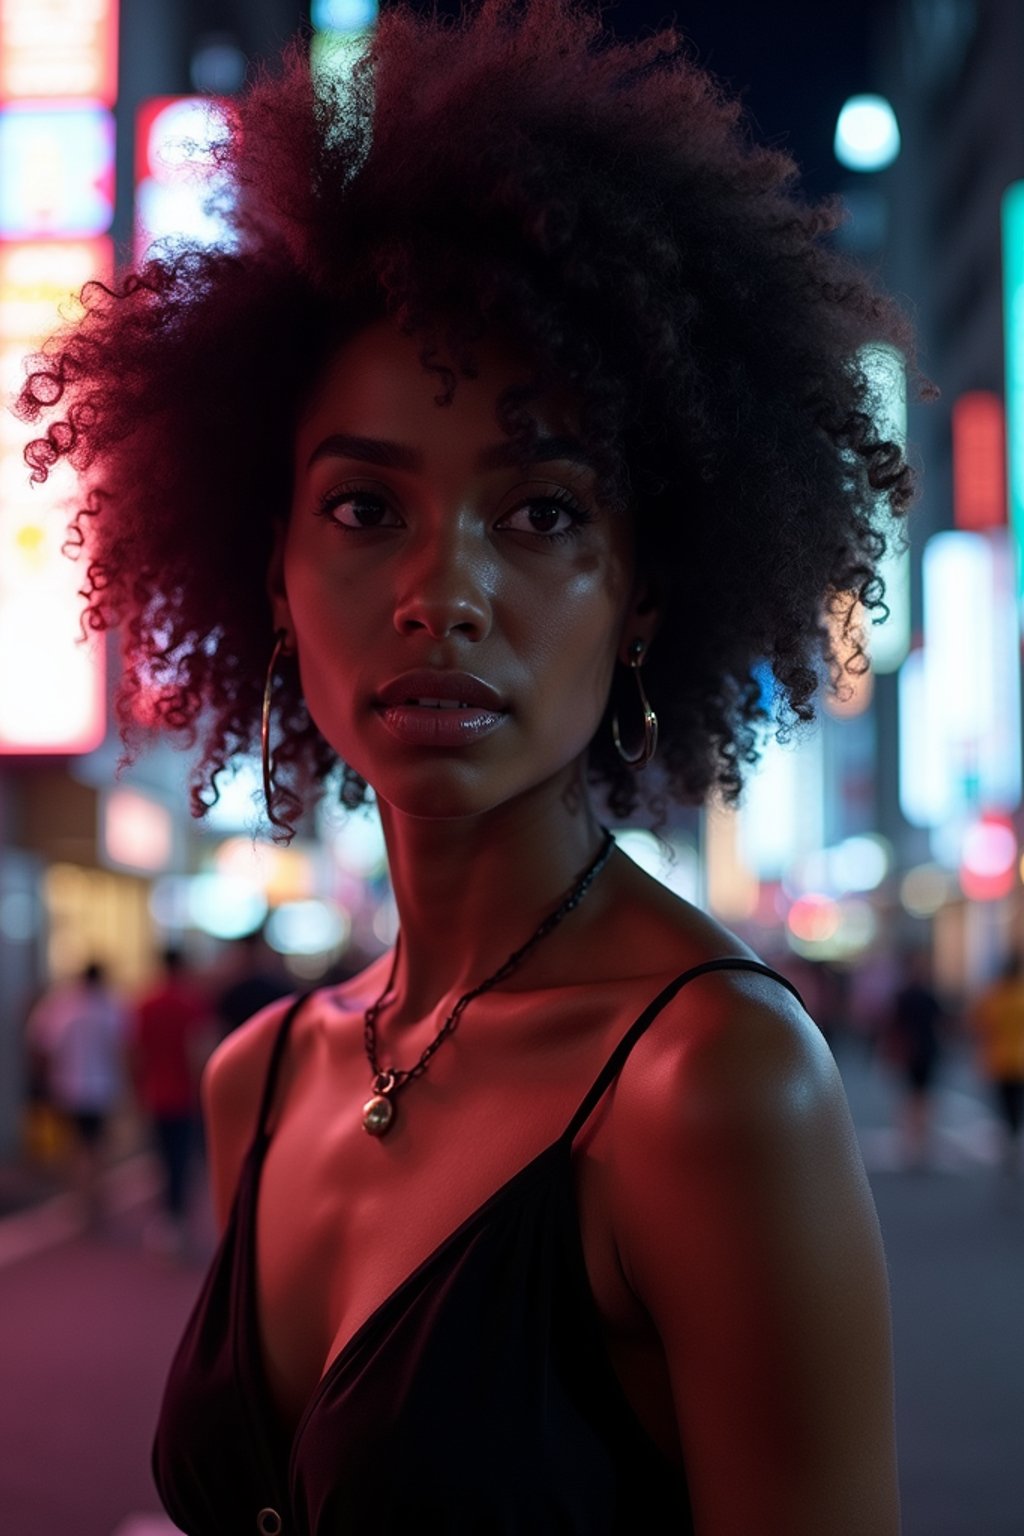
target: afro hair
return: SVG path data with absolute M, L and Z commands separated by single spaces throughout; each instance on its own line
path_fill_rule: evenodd
M 421 362 L 438 376 L 442 404 L 484 333 L 511 330 L 536 365 L 535 387 L 569 386 L 605 493 L 631 507 L 641 565 L 655 573 L 664 618 L 644 673 L 660 722 L 658 794 L 697 804 L 715 790 L 734 800 L 769 724 L 783 734 L 814 716 L 814 693 L 865 667 L 862 619 L 884 605 L 878 566 L 912 496 L 911 474 L 899 445 L 885 437 L 862 349 L 874 343 L 911 351 L 903 318 L 829 239 L 840 214 L 802 199 L 791 159 L 752 140 L 738 106 L 699 66 L 674 26 L 633 42 L 616 39 L 585 0 L 481 0 L 447 21 L 400 4 L 384 11 L 350 79 L 312 66 L 305 38 L 231 103 L 215 155 L 231 185 L 229 250 L 167 244 L 111 284 L 86 285 L 82 313 L 32 359 L 16 410 L 45 431 L 24 450 L 36 481 L 64 457 L 85 486 L 71 536 L 86 558 L 84 621 L 93 629 L 120 629 L 123 663 L 117 704 L 128 761 L 150 729 L 168 729 L 202 742 L 191 790 L 196 815 L 217 798 L 217 776 L 238 756 L 258 748 L 263 685 L 273 641 L 266 576 L 275 520 L 287 515 L 295 424 L 319 373 L 340 341 L 381 316 L 422 339 Z M 295 666 L 283 666 L 274 695 L 274 814 L 290 826 L 323 781 L 340 774 L 342 799 L 356 804 L 366 786 L 339 761 L 307 712 Z M 589 772 L 620 819 L 637 809 L 640 782 L 611 742 L 616 689 L 589 752 Z M 528 398 L 504 401 L 504 429 L 529 437 Z

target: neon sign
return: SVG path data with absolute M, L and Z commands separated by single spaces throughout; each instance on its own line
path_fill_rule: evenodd
M 30 485 L 22 456 L 25 430 L 7 413 L 0 417 L 0 754 L 79 753 L 93 750 L 104 738 L 106 713 L 104 648 L 97 638 L 78 644 L 81 568 L 61 555 L 68 503 L 74 503 L 76 487 L 65 465 L 42 487 Z M 59 319 L 59 308 L 91 277 L 108 274 L 112 261 L 110 242 L 99 238 L 91 241 L 0 244 L 0 368 L 6 388 L 17 389 L 23 375 L 23 357 Z
M 111 107 L 117 98 L 117 0 L 0 0 L 0 98 L 34 99 L 91 98 Z
M 112 223 L 114 203 L 114 124 L 112 114 L 101 106 L 80 104 L 43 108 L 18 104 L 0 110 L 0 237 L 22 239 L 52 236 L 90 236 L 104 233 Z
M 1006 520 L 1003 406 L 999 397 L 990 391 L 972 391 L 960 396 L 952 407 L 952 428 L 954 503 L 954 522 L 957 529 L 978 530 L 1003 526 Z

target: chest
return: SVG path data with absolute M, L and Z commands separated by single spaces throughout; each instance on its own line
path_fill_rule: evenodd
M 446 1239 L 562 1133 L 617 1037 L 618 1019 L 565 1028 L 560 1049 L 522 1049 L 512 1061 L 500 1047 L 481 1052 L 449 1045 L 449 1056 L 398 1096 L 395 1125 L 385 1138 L 372 1138 L 363 1130 L 361 1108 L 370 1090 L 357 1032 L 300 1060 L 263 1166 L 257 1210 L 257 1296 L 267 1384 L 285 1430 L 294 1427 L 322 1375 L 356 1333 Z M 607 1193 L 613 1138 L 605 1099 L 576 1141 L 572 1159 L 573 1212 L 590 1289 L 613 1366 L 640 1420 L 658 1443 L 676 1443 L 671 1403 L 661 1350 L 621 1272 Z

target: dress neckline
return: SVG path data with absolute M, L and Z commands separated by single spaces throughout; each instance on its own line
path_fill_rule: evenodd
M 282 1435 L 287 1444 L 289 1479 L 294 1471 L 294 1462 L 305 1430 L 321 1400 L 337 1384 L 365 1341 L 426 1274 L 500 1206 L 556 1161 L 559 1153 L 570 1159 L 572 1146 L 561 1135 L 518 1169 L 439 1242 L 371 1311 L 345 1343 L 329 1360 L 313 1389 L 288 1441 L 287 1431 Z M 262 1404 L 270 1413 L 272 1409 L 261 1352 L 260 1357 L 260 1375 L 263 1382 Z M 258 1325 L 257 1297 L 252 1289 L 253 1321 Z
M 256 1132 L 249 1148 L 228 1221 L 236 1221 L 242 1199 L 246 1201 L 245 1241 L 236 1283 L 244 1286 L 245 1296 L 236 1295 L 235 1376 L 255 1388 L 245 1393 L 254 1430 L 274 1466 L 287 1473 L 286 1487 L 291 1488 L 296 1456 L 312 1414 L 375 1327 L 440 1259 L 506 1199 L 550 1163 L 554 1167 L 562 1155 L 565 1176 L 570 1179 L 573 1141 L 647 1026 L 687 981 L 704 972 L 722 969 L 741 969 L 769 975 L 780 981 L 801 1001 L 794 985 L 761 962 L 730 956 L 701 963 L 676 976 L 646 1007 L 621 1038 L 563 1131 L 505 1180 L 431 1249 L 373 1309 L 328 1361 L 291 1432 L 282 1427 L 270 1391 L 263 1352 L 256 1281 L 256 1249 L 258 1198 L 263 1162 L 272 1136 L 265 1125 L 276 1075 L 294 1016 L 309 992 L 296 999 L 282 1021 L 271 1058 Z M 575 1225 L 579 1264 L 594 1310 L 577 1218 Z M 609 1364 L 622 1406 L 636 1423 L 634 1412 Z

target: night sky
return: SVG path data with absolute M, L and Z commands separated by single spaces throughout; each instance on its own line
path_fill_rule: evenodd
M 741 99 L 753 119 L 758 137 L 790 152 L 800 165 L 807 191 L 818 197 L 834 192 L 849 175 L 833 160 L 832 141 L 838 111 L 848 95 L 877 88 L 870 65 L 872 18 L 895 11 L 897 0 L 849 0 L 830 5 L 824 0 L 686 0 L 675 6 L 662 0 L 604 0 L 605 23 L 621 36 L 649 33 L 662 24 L 674 22 L 694 46 L 696 61 L 716 74 Z M 440 0 L 439 11 L 457 14 L 460 0 Z M 434 0 L 422 0 L 423 9 L 430 10 Z
M 793 154 L 801 168 L 807 190 L 818 196 L 830 193 L 849 175 L 833 159 L 832 142 L 837 113 L 848 95 L 875 88 L 870 62 L 871 20 L 880 7 L 893 6 L 896 0 L 850 0 L 830 6 L 821 0 L 685 0 L 674 8 L 653 0 L 622 0 L 607 12 L 607 21 L 619 33 L 647 31 L 666 21 L 673 21 L 694 44 L 697 60 L 740 95 L 755 125 L 757 136 Z
M 839 190 L 850 177 L 833 159 L 832 140 L 839 109 L 848 95 L 879 88 L 872 66 L 872 46 L 878 20 L 893 17 L 901 7 L 899 0 L 759 0 L 604 0 L 588 0 L 602 9 L 605 23 L 621 37 L 653 32 L 661 25 L 674 22 L 691 42 L 697 62 L 717 75 L 732 92 L 739 95 L 753 121 L 757 137 L 789 151 L 799 163 L 808 193 L 820 197 Z M 281 42 L 309 19 L 311 5 L 280 0 L 176 0 L 188 17 L 194 34 L 220 28 L 244 41 L 273 18 L 269 31 Z M 417 9 L 457 15 L 463 0 L 410 0 Z M 150 0 L 124 0 L 127 5 L 145 10 Z M 379 0 L 382 10 L 390 0 Z

